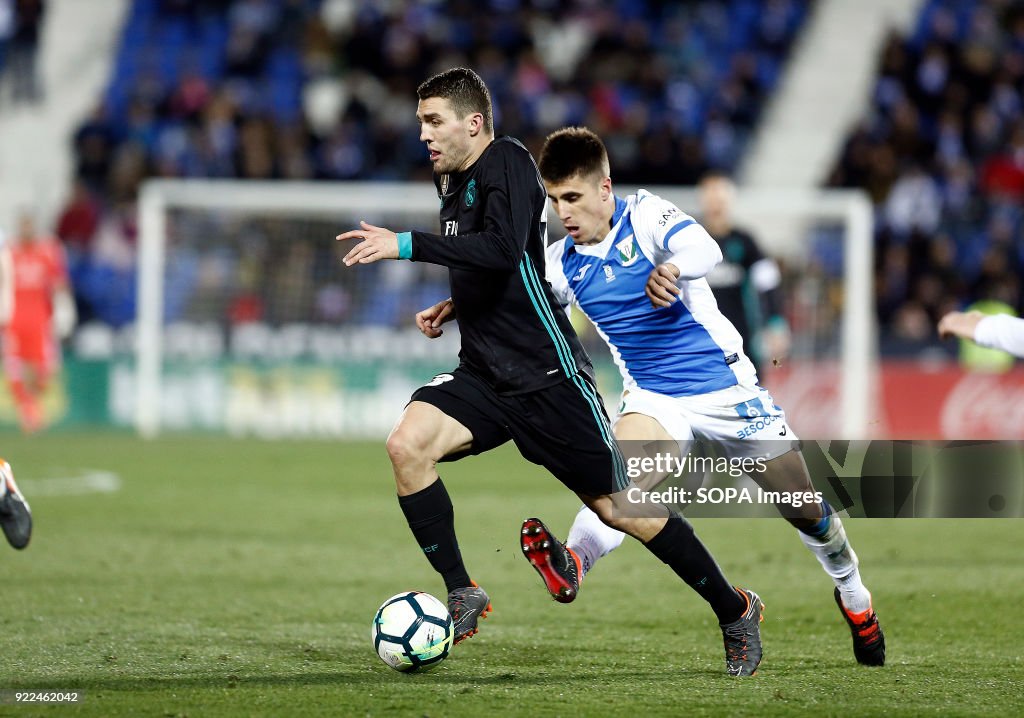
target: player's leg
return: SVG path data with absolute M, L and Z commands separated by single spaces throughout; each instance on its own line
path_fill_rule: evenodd
M 802 454 L 792 449 L 798 439 L 787 423 L 784 411 L 776 405 L 768 392 L 758 387 L 737 386 L 722 392 L 677 400 L 696 434 L 714 441 L 728 457 L 768 456 L 764 470 L 750 476 L 765 491 L 799 493 L 815 491 Z M 799 506 L 787 503 L 775 503 L 776 508 L 797 530 L 802 541 L 818 560 L 835 585 L 835 593 L 848 622 L 859 627 L 853 630 L 855 655 L 860 663 L 881 666 L 884 662 L 884 638 L 871 603 L 871 595 L 862 583 L 858 559 L 848 539 L 841 520 L 827 503 L 806 502 Z
M 619 416 L 613 425 L 613 432 L 627 463 L 627 469 L 633 476 L 631 467 L 640 467 L 639 459 L 659 453 L 678 454 L 679 442 L 690 437 L 673 438 L 659 420 L 635 410 Z M 625 537 L 624 533 L 605 524 L 588 506 L 584 505 L 577 514 L 569 531 L 565 546 L 576 558 L 580 583 L 598 560 L 620 546 Z M 543 545 L 546 538 L 553 550 L 558 543 L 542 523 L 527 526 L 524 521 L 523 534 L 524 553 L 528 550 L 528 546 Z M 556 600 L 569 603 L 576 595 L 575 591 L 568 592 L 564 589 L 568 577 L 562 576 L 553 581 L 545 578 L 546 587 Z M 637 483 L 642 486 L 653 486 L 663 475 L 638 477 Z M 543 579 L 546 573 L 540 572 Z
M 488 450 L 507 440 L 508 436 L 494 416 L 495 406 L 491 397 L 484 394 L 483 384 L 457 369 L 453 374 L 444 374 L 417 390 L 388 438 L 387 449 L 392 463 L 400 505 L 412 532 L 431 565 L 443 577 L 448 593 L 448 606 L 455 625 L 455 641 L 460 641 L 476 633 L 478 618 L 486 616 L 491 607 L 487 594 L 471 580 L 462 558 L 455 530 L 453 504 L 436 468 L 438 462 Z
M 41 402 L 41 393 L 37 389 L 41 374 L 46 373 L 46 363 L 47 337 L 42 327 L 22 328 L 5 331 L 4 352 L 4 367 L 11 393 L 15 401 L 22 430 L 26 433 L 33 433 L 43 428 L 43 418 Z
M 31 363 L 33 370 L 30 389 L 40 406 L 42 403 L 43 397 L 61 366 L 61 356 L 58 340 L 48 327 L 43 327 L 39 333 Z
M 7 368 L 5 372 L 9 390 L 14 400 L 21 428 L 26 433 L 33 433 L 40 428 L 41 416 L 39 409 L 26 381 L 26 372 L 23 364 L 19 361 L 16 368 Z M 5 362 L 6 367 L 11 367 L 13 362 Z
M 688 522 L 659 504 L 644 504 L 641 511 L 630 508 L 632 491 L 643 491 L 629 482 L 624 458 L 613 436 L 602 402 L 588 377 L 578 375 L 573 380 L 520 400 L 529 403 L 523 411 L 511 416 L 511 435 L 525 458 L 543 465 L 579 496 L 603 522 L 640 540 L 655 556 L 668 565 L 710 605 L 722 626 L 727 652 L 727 668 L 733 675 L 749 675 L 757 668 L 761 654 L 758 624 L 761 618 L 761 603 L 754 593 L 736 590 L 727 580 Z M 566 440 L 566 427 L 571 427 L 571 440 Z
M 13 472 L 8 462 L 0 458 L 0 525 L 7 540 L 14 549 L 24 549 L 28 544 L 31 537 L 32 527 L 32 520 L 29 505 L 20 492 L 14 480 Z
M 431 403 L 413 400 L 408 404 L 389 435 L 386 446 L 393 467 L 398 496 L 403 497 L 418 493 L 440 480 L 436 469 L 437 463 L 447 456 L 468 451 L 472 444 L 473 436 L 469 429 Z
M 840 517 L 834 513 L 828 503 L 805 502 L 799 508 L 784 502 L 775 503 L 778 512 L 797 529 L 805 545 L 815 554 L 825 571 L 841 590 L 848 591 L 850 600 L 855 607 L 863 602 L 865 610 L 870 603 L 870 595 L 860 582 L 857 557 L 849 543 Z M 812 492 L 814 488 L 802 456 L 798 451 L 791 451 L 765 462 L 764 471 L 755 473 L 753 478 L 763 490 L 782 494 Z
M 871 594 L 864 585 L 859 568 L 859 560 L 848 538 L 841 519 L 824 500 L 821 504 L 807 503 L 803 508 L 810 507 L 815 514 L 785 505 L 776 505 L 780 512 L 796 528 L 803 543 L 815 556 L 834 584 L 834 597 L 844 617 L 851 629 L 855 656 L 859 663 L 867 665 L 884 665 L 885 657 L 884 635 L 873 607 Z M 813 491 L 813 484 L 801 454 L 795 450 L 766 462 L 764 471 L 758 475 L 758 482 L 764 489 L 774 491 Z
M 620 493 L 616 496 L 580 497 L 607 524 L 636 538 L 654 555 L 673 570 L 685 583 L 706 601 L 715 613 L 722 631 L 728 674 L 738 676 L 754 675 L 760 663 L 763 653 L 759 626 L 763 619 L 763 605 L 759 596 L 751 590 L 735 587 L 726 578 L 710 553 L 697 536 L 691 524 L 679 515 L 658 506 L 667 515 L 659 516 L 654 504 L 648 516 L 625 515 L 621 508 L 624 502 L 634 503 Z

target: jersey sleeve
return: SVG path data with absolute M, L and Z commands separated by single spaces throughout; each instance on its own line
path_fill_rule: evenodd
M 1024 319 L 1013 317 L 1009 315 L 994 315 L 987 316 L 980 320 L 975 329 L 974 339 L 981 346 L 1002 350 L 1019 357 L 1024 357 Z
M 447 236 L 417 231 L 411 232 L 410 259 L 465 270 L 489 270 L 510 271 L 515 269 L 521 260 L 530 234 L 530 224 L 537 213 L 534 201 L 543 194 L 536 168 L 528 153 L 503 144 L 493 147 L 484 160 L 487 164 L 481 177 L 481 197 L 485 204 L 484 229 L 479 232 Z
M 722 253 L 717 243 L 695 219 L 683 212 L 671 202 L 641 190 L 637 196 L 637 205 L 634 211 L 634 227 L 639 241 L 652 258 L 654 264 L 671 263 L 680 270 L 680 280 L 690 280 L 703 277 L 722 260 Z
M 557 301 L 564 308 L 568 307 L 572 300 L 570 289 L 563 268 L 562 257 L 567 239 L 562 239 L 546 248 L 546 262 L 545 273 L 546 279 L 550 285 Z
M 742 264 L 746 270 L 751 285 L 756 292 L 760 300 L 764 323 L 783 328 L 786 323 L 783 317 L 783 299 L 781 289 L 781 273 L 778 263 L 770 257 L 764 254 L 754 237 L 745 231 L 737 230 L 743 245 L 743 259 Z

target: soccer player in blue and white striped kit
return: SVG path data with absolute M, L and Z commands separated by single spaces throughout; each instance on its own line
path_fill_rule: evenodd
M 713 442 L 730 458 L 763 456 L 765 471 L 752 475 L 765 490 L 799 492 L 814 491 L 802 456 L 791 448 L 795 436 L 769 393 L 759 386 L 754 366 L 744 353 L 740 334 L 720 312 L 705 276 L 723 258 L 718 245 L 702 226 L 670 202 L 643 190 L 623 199 L 613 193 L 607 152 L 599 137 L 587 128 L 563 128 L 547 138 L 538 163 L 550 200 L 568 234 L 548 248 L 546 276 L 561 304 L 579 306 L 606 342 L 623 378 L 623 392 L 614 430 L 619 442 L 668 442 L 682 446 L 696 438 Z M 809 503 L 802 506 L 776 504 L 835 583 L 834 597 L 852 632 L 855 657 L 864 665 L 883 665 L 885 657 L 884 637 L 840 518 L 824 503 Z M 576 597 L 579 581 L 597 560 L 621 544 L 624 534 L 608 527 L 585 506 L 578 514 L 563 546 L 538 518 L 523 522 L 522 547 L 555 599 L 567 603 Z

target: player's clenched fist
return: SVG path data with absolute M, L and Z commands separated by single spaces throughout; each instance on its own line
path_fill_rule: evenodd
M 364 221 L 360 221 L 361 229 L 349 231 L 336 236 L 336 240 L 341 241 L 351 239 L 362 239 L 363 241 L 354 246 L 346 255 L 343 260 L 347 267 L 357 263 L 366 264 L 386 259 L 398 259 L 400 255 L 397 234 L 387 229 L 371 225 Z
M 664 263 L 655 267 L 649 276 L 645 289 L 645 293 L 654 307 L 669 307 L 680 293 L 680 290 L 676 283 L 680 273 L 679 269 L 674 265 L 669 263 Z
M 416 325 L 423 334 L 429 338 L 437 338 L 443 334 L 443 330 L 440 328 L 442 324 L 455 318 L 455 309 L 453 301 L 448 298 L 416 314 Z

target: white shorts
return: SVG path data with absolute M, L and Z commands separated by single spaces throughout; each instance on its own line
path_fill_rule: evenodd
M 750 386 L 736 385 L 726 389 L 694 396 L 672 397 L 638 388 L 630 389 L 623 394 L 616 420 L 629 413 L 643 414 L 657 420 L 673 438 L 682 445 L 696 439 L 702 443 L 710 444 L 727 458 L 763 457 L 770 460 L 789 452 L 798 438 L 786 422 L 785 412 L 775 404 L 769 392 L 757 385 Z

